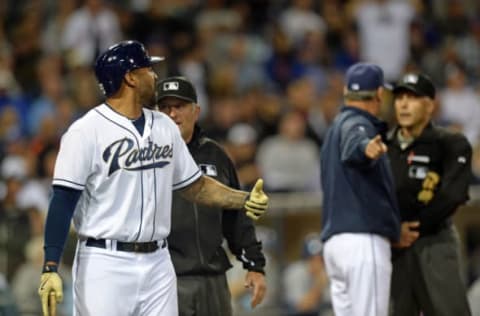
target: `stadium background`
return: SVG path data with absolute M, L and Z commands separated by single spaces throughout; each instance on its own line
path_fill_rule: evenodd
M 226 0 L 120 0 L 116 1 L 86 0 L 2 0 L 0 5 L 0 310 L 7 314 L 15 300 L 25 315 L 39 315 L 36 288 L 40 272 L 43 220 L 47 209 L 52 169 L 60 137 L 70 123 L 102 100 L 91 66 L 98 53 L 119 40 L 136 39 L 145 43 L 152 55 L 164 55 L 167 61 L 157 70 L 160 74 L 181 74 L 191 79 L 198 91 L 202 113 L 202 125 L 210 136 L 224 144 L 237 165 L 242 186 L 247 190 L 258 176 L 264 177 L 267 191 L 272 192 L 272 209 L 260 223 L 258 233 L 268 253 L 270 297 L 257 315 L 281 315 L 284 311 L 282 274 L 285 268 L 302 254 L 302 240 L 307 233 L 320 230 L 321 210 L 318 163 L 322 139 L 341 102 L 343 74 L 347 67 L 360 60 L 370 60 L 382 66 L 389 81 L 394 82 L 404 71 L 421 70 L 430 75 L 438 87 L 436 123 L 465 132 L 474 149 L 471 201 L 455 215 L 462 241 L 466 281 L 471 285 L 480 275 L 480 70 L 480 4 L 474 0 L 397 0 L 277 0 L 230 1 Z M 391 102 L 384 104 L 384 119 L 393 123 Z M 237 314 L 254 315 L 236 302 Z M 67 275 L 71 257 L 67 254 L 64 271 Z M 74 241 L 73 235 L 66 252 L 71 254 Z

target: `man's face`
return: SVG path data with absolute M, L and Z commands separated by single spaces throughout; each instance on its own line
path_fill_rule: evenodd
M 161 99 L 158 103 L 159 110 L 168 115 L 178 126 L 181 132 L 182 137 L 187 144 L 190 141 L 193 134 L 195 124 L 199 117 L 200 107 L 194 103 L 181 99 L 174 97 L 166 97 Z
M 404 91 L 396 94 L 395 97 L 395 109 L 397 121 L 400 126 L 406 128 L 414 128 L 422 125 L 429 121 L 433 110 L 433 101 L 427 97 L 422 96 L 418 96 L 411 92 Z

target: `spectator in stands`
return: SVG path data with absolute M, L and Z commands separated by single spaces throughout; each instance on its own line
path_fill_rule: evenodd
M 324 265 L 322 253 L 323 244 L 318 233 L 312 233 L 305 236 L 303 242 L 301 259 L 288 265 L 284 273 L 283 282 L 284 298 L 288 308 L 288 315 L 293 316 L 321 316 L 333 313 L 330 302 L 329 287 L 328 280 Z
M 92 65 L 99 53 L 106 50 L 110 46 L 122 39 L 122 34 L 117 15 L 107 7 L 104 0 L 84 0 L 83 5 L 72 13 L 67 20 L 62 36 L 61 43 L 62 48 L 67 52 L 67 64 L 70 66 L 88 66 Z
M 232 299 L 234 315 L 265 316 L 277 316 L 281 315 L 282 311 L 279 307 L 280 282 L 279 278 L 280 274 L 278 257 L 279 237 L 276 231 L 268 227 L 256 225 L 256 231 L 257 239 L 262 242 L 263 251 L 267 263 L 265 267 L 265 277 L 268 289 L 261 304 L 252 309 L 250 304 L 251 300 L 251 291 L 245 285 L 245 274 L 241 263 L 237 260 L 231 260 L 233 267 L 227 271 L 227 277 Z
M 395 80 L 400 76 L 409 57 L 409 45 L 404 44 L 409 42 L 409 32 L 410 24 L 415 14 L 415 10 L 410 1 L 382 0 L 369 0 L 367 1 L 360 1 L 355 14 L 356 21 L 359 28 L 361 59 L 369 61 L 379 65 L 384 71 L 386 80 L 390 81 Z
M 312 32 L 318 32 L 323 34 L 326 30 L 326 25 L 324 19 L 314 10 L 314 1 L 310 0 L 292 0 L 289 7 L 286 8 L 281 14 L 279 23 L 283 31 L 291 42 L 296 46 L 302 41 L 307 33 Z
M 226 142 L 226 148 L 235 166 L 238 176 L 241 188 L 246 190 L 251 189 L 260 175 L 255 159 L 255 156 L 257 148 L 257 133 L 253 127 L 246 123 L 237 123 L 228 131 Z
M 34 280 L 38 277 L 38 271 L 42 269 L 43 259 L 43 238 L 38 236 L 29 240 L 25 247 L 25 252 L 26 262 L 20 266 L 12 281 L 12 290 L 19 310 L 22 315 L 41 315 L 42 311 L 41 302 L 38 298 L 38 285 L 31 281 Z M 73 307 L 73 300 L 71 282 L 70 269 L 65 267 L 60 271 L 63 271 L 62 275 L 62 279 L 67 286 L 65 286 L 64 300 L 60 306 L 58 306 L 59 316 L 67 316 L 72 315 Z
M 16 305 L 10 288 L 5 277 L 1 272 L 0 275 L 0 315 L 5 316 L 19 316 L 18 310 Z
M 259 146 L 257 156 L 257 162 L 265 182 L 265 186 L 267 190 L 280 192 L 303 191 L 318 191 L 320 186 L 319 181 L 319 150 L 316 144 L 305 136 L 306 122 L 299 112 L 291 111 L 284 114 L 281 119 L 277 135 L 266 138 Z
M 440 122 L 447 125 L 451 128 L 463 133 L 467 138 L 472 146 L 476 146 L 480 138 L 480 106 L 479 97 L 472 87 L 468 84 L 464 68 L 459 65 L 450 65 L 446 67 L 447 86 L 440 94 Z

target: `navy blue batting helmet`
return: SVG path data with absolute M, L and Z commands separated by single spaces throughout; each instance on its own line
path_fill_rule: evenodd
M 126 73 L 139 68 L 149 67 L 153 64 L 162 61 L 164 57 L 150 57 L 145 49 L 144 45 L 137 41 L 131 40 L 120 42 L 112 46 L 98 57 L 95 64 L 95 73 L 101 89 L 106 96 L 108 97 L 117 92 L 120 87 Z

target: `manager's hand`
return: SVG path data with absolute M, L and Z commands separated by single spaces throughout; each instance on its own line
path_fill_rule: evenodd
M 375 137 L 370 140 L 365 149 L 365 155 L 369 158 L 373 160 L 375 160 L 387 152 L 387 146 L 384 144 L 380 135 L 376 135 Z

